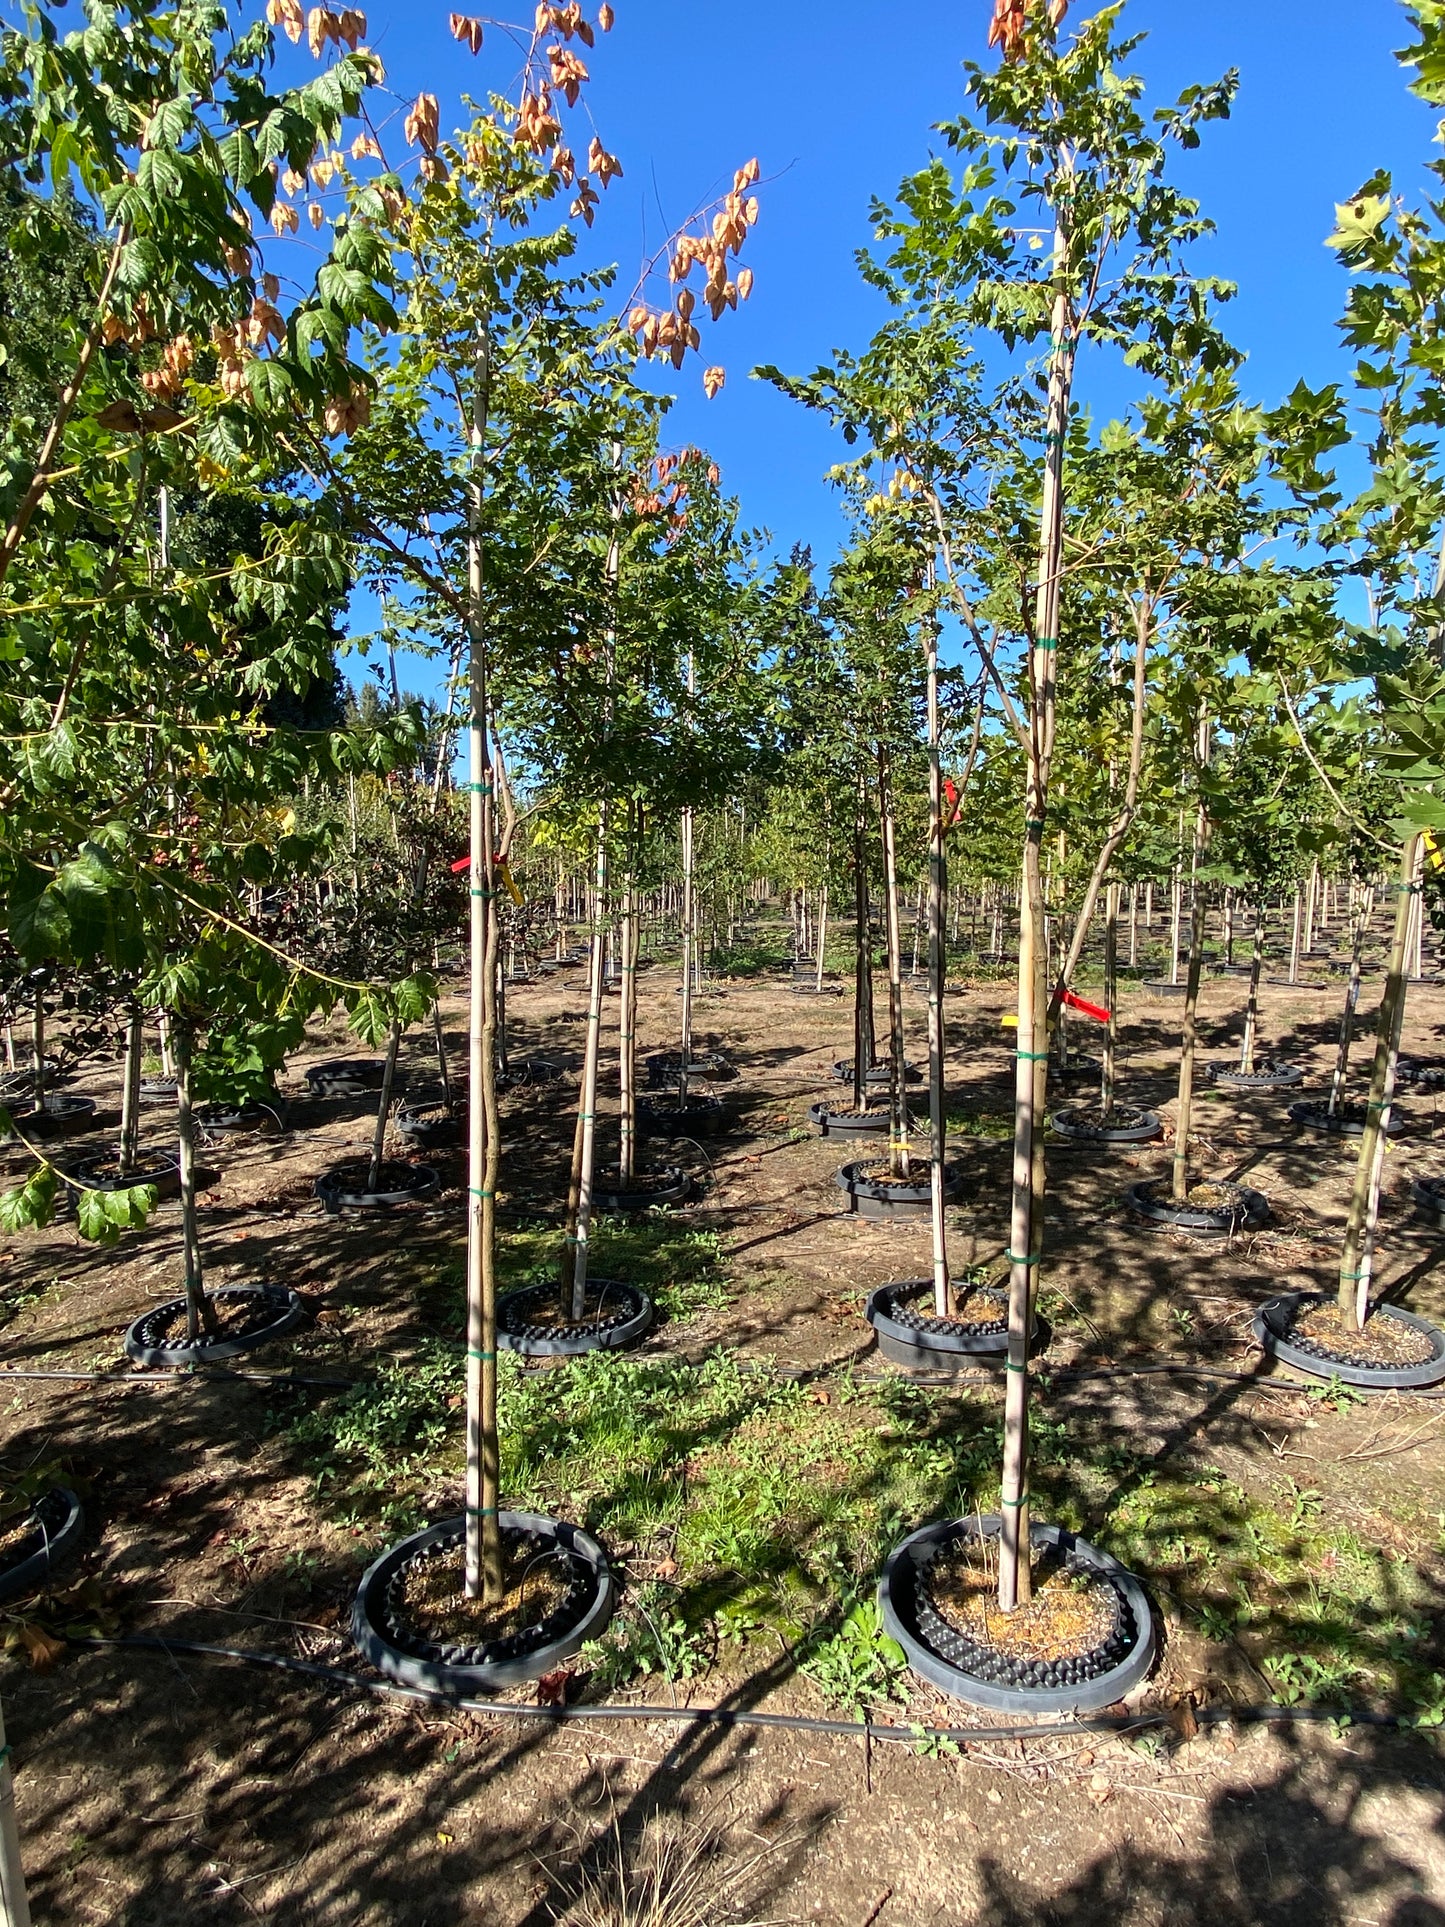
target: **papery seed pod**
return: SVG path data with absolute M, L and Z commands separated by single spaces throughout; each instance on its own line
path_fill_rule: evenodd
M 714 366 L 706 370 L 703 377 L 703 387 L 707 399 L 712 400 L 724 387 L 726 380 L 726 372 L 721 366 Z
M 439 155 L 430 154 L 423 156 L 418 165 L 418 174 L 430 184 L 439 184 L 449 180 L 449 171 L 444 160 Z
M 313 230 L 319 230 L 325 221 L 325 211 L 318 202 L 311 202 L 308 207 L 308 214 Z
M 744 207 L 743 212 L 746 223 L 750 227 L 756 224 L 760 216 L 760 201 L 755 197 L 750 197 Z
M 747 267 L 739 268 L 736 278 L 737 291 L 741 299 L 745 300 L 749 299 L 754 281 L 753 271 Z
M 604 4 L 600 7 L 598 15 L 598 24 L 603 32 L 610 32 L 614 24 L 615 16 L 612 6 L 604 0 Z
M 278 202 L 273 205 L 271 216 L 271 224 L 273 231 L 278 237 L 285 233 L 295 233 L 299 227 L 299 217 L 295 207 L 285 203 Z
M 645 354 L 651 356 L 657 351 L 659 344 L 659 319 L 655 316 L 650 315 L 641 339 L 641 344 Z
M 629 331 L 636 335 L 640 335 L 647 325 L 650 315 L 650 311 L 646 306 L 640 305 L 632 310 L 628 322 Z
M 405 136 L 410 144 L 419 144 L 428 152 L 434 152 L 437 144 L 439 124 L 439 104 L 435 95 L 422 92 L 405 118 L 404 126 Z
M 354 159 L 371 158 L 380 160 L 382 158 L 379 144 L 370 133 L 360 133 L 354 139 L 351 145 L 351 154 Z
M 1055 28 L 1061 24 L 1067 13 L 1070 0 L 1050 0 L 1049 12 L 1048 16 L 1050 25 Z
M 483 43 L 483 22 L 480 18 L 453 13 L 449 17 L 449 28 L 452 35 L 458 42 L 467 45 L 474 55 L 480 51 Z
M 674 370 L 680 370 L 684 365 L 688 350 L 685 341 L 675 341 L 670 351 L 671 364 Z
M 743 185 L 753 185 L 760 179 L 760 166 L 757 158 L 751 158 L 742 171 L 744 178 Z
M 338 42 L 344 42 L 350 51 L 355 51 L 366 34 L 367 23 L 365 14 L 354 8 L 346 8 L 339 14 L 337 25 Z
M 714 487 L 720 486 L 721 477 L 719 466 L 715 463 L 709 463 L 707 471 L 707 480 Z
M 550 6 L 544 2 L 536 7 L 534 19 L 534 32 L 538 37 L 548 31 L 551 25 L 552 13 Z
M 271 24 L 281 26 L 293 44 L 299 41 L 304 30 L 304 14 L 299 0 L 268 0 L 266 16 Z
M 690 289 L 683 288 L 679 293 L 676 299 L 676 307 L 679 314 L 685 319 L 690 319 L 695 305 L 695 298 Z
M 289 167 L 284 172 L 281 178 L 281 184 L 286 194 L 294 196 L 299 194 L 306 185 L 306 177 Z
M 687 345 L 694 351 L 699 350 L 701 345 L 701 338 L 698 328 L 690 323 L 686 332 Z

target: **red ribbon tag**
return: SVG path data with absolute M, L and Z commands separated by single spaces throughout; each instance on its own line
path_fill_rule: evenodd
M 1093 1004 L 1081 998 L 1070 990 L 1066 990 L 1061 1000 L 1063 1004 L 1101 1023 L 1108 1023 L 1111 1014 L 1108 1009 Z

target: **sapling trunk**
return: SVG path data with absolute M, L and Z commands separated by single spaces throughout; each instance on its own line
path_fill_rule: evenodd
M 1235 916 L 1235 904 L 1234 893 L 1231 888 L 1226 888 L 1225 895 L 1223 921 L 1224 963 L 1231 966 L 1234 960 Z
M 892 806 L 890 758 L 885 745 L 877 745 L 878 780 L 886 914 L 886 935 L 889 988 L 890 1047 L 890 1175 L 905 1179 L 912 1176 L 904 1073 L 905 1051 L 901 959 L 901 935 L 897 886 L 895 825 Z
M 1129 936 L 1129 965 L 1132 970 L 1137 965 L 1138 937 L 1139 885 L 1133 884 L 1130 891 Z
M 590 950 L 590 977 L 588 1015 L 580 1100 L 574 1135 L 573 1158 L 568 1200 L 567 1231 L 563 1281 L 563 1312 L 573 1323 L 582 1321 L 585 1313 L 595 1161 L 597 1092 L 600 1050 L 608 874 L 607 845 L 609 810 L 604 798 L 599 811 L 594 908 Z
M 1110 884 L 1107 893 L 1104 932 L 1104 1004 L 1109 1013 L 1105 1030 L 1100 1106 L 1102 1117 L 1105 1123 L 1112 1117 L 1115 1099 L 1116 1061 L 1118 1028 L 1117 1023 L 1117 943 L 1119 908 L 1119 884 Z
M 121 1131 L 119 1151 L 119 1176 L 123 1179 L 128 1176 L 136 1160 L 139 1138 L 141 1069 L 143 1050 L 143 1013 L 138 1003 L 132 1002 L 128 1015 L 123 1073 Z
M 9 1746 L 6 1742 L 3 1713 L 0 1713 L 0 1927 L 31 1927 L 31 1916 L 26 1893 L 14 1796 L 14 1789 Z
M 400 1022 L 396 1021 L 390 1027 L 384 1065 L 367 1185 L 369 1193 L 379 1190 L 385 1143 L 390 1116 L 396 1065 L 402 1030 Z
M 855 896 L 855 1004 L 854 1027 L 854 1109 L 859 1112 L 867 1108 L 867 1075 L 873 1064 L 875 1049 L 872 955 L 863 794 L 860 780 L 854 843 Z
M 1171 1201 L 1177 1206 L 1184 1206 L 1189 1196 L 1189 1141 L 1192 1121 L 1198 1002 L 1203 966 L 1205 903 L 1198 873 L 1210 834 L 1209 820 L 1202 801 L 1197 812 L 1191 875 L 1190 946 L 1182 1034 L 1175 1139 L 1172 1162 Z M 1209 763 L 1209 728 L 1207 718 L 1201 716 L 1196 743 L 1196 755 L 1201 772 Z
M 1378 1216 L 1386 1136 L 1395 1086 L 1398 1054 L 1405 1008 L 1407 955 L 1414 904 L 1422 889 L 1419 877 L 1422 836 L 1417 832 L 1407 840 L 1402 854 L 1395 921 L 1385 989 L 1381 1004 L 1365 1125 L 1350 1202 L 1338 1284 L 1340 1324 L 1363 1330 L 1369 1309 L 1370 1277 Z
M 32 1022 L 32 1044 L 34 1064 L 34 1099 L 37 1113 L 43 1112 L 47 1085 L 45 1056 L 46 1050 L 46 1033 L 44 988 L 43 984 L 36 989 Z
M 683 812 L 681 834 L 684 875 L 683 882 L 682 938 L 683 968 L 681 995 L 681 1068 L 678 1084 L 680 1100 L 685 1109 L 689 1090 L 692 1048 L 694 988 L 694 963 L 696 952 L 695 850 L 694 845 L 695 826 L 693 811 L 689 808 Z
M 452 1117 L 454 1105 L 454 1095 L 439 999 L 433 1001 L 431 1013 L 434 1043 L 442 1092 L 444 1113 L 448 1117 Z
M 1259 992 L 1264 956 L 1266 929 L 1266 906 L 1262 889 L 1254 904 L 1254 926 L 1248 995 L 1239 1069 L 1242 1074 L 1250 1075 L 1254 1073 L 1258 1023 Z
M 1334 1118 L 1340 1105 L 1347 1076 L 1355 1022 L 1358 1010 L 1364 937 L 1373 911 L 1374 887 L 1372 883 L 1362 900 L 1356 918 L 1352 941 L 1350 977 L 1340 1028 L 1336 1063 L 1332 1079 L 1328 1115 Z
M 213 1339 L 220 1334 L 214 1308 L 205 1292 L 196 1203 L 197 1171 L 191 1084 L 193 1033 L 189 1021 L 179 1020 L 174 1025 L 173 1039 L 177 1084 L 177 1126 L 179 1150 L 180 1201 L 188 1342 L 195 1345 L 203 1332 Z
M 636 1064 L 637 970 L 639 946 L 639 904 L 634 867 L 636 846 L 639 841 L 638 810 L 634 802 L 630 812 L 630 838 L 632 849 L 622 895 L 621 981 L 619 1033 L 619 1187 L 625 1191 L 633 1181 L 636 1165 Z
M 918 892 L 914 923 L 911 977 L 916 980 L 919 974 L 921 950 L 925 919 L 925 901 L 926 883 L 920 882 Z
M 1320 880 L 1319 862 L 1316 858 L 1312 863 L 1307 893 L 1304 928 L 1304 947 L 1306 956 L 1314 952 Z
M 1298 983 L 1302 936 L 1303 895 L 1301 888 L 1297 885 L 1294 893 L 1291 947 L 1288 980 L 1290 986 Z
M 941 725 L 938 682 L 938 628 L 931 617 L 925 624 L 930 829 L 927 904 L 928 948 L 928 1013 L 931 1225 L 935 1316 L 949 1318 L 957 1308 L 948 1262 L 945 1195 L 946 1117 L 944 1080 L 945 1036 L 944 999 L 946 971 L 945 945 L 947 886 L 944 798 L 941 764 Z
M 1175 870 L 1172 887 L 1172 918 L 1170 984 L 1177 985 L 1179 981 L 1179 970 L 1181 950 L 1182 876 L 1180 870 Z
M 1029 1442 L 1030 1352 L 1043 1246 L 1046 1177 L 1042 1123 L 1047 1101 L 1048 1041 L 1047 953 L 1040 853 L 1046 822 L 1055 720 L 1064 504 L 1063 463 L 1076 346 L 1071 305 L 1061 286 L 1054 296 L 1047 422 L 1040 516 L 1040 548 L 1034 634 L 1028 663 L 1032 713 L 1026 742 L 1027 770 L 1020 918 L 1018 1024 L 1008 1318 L 998 1583 L 1000 1611 L 1010 1613 L 1032 1596 Z M 1067 259 L 1067 236 L 1061 222 L 1055 234 L 1055 271 L 1062 273 Z
M 477 351 L 469 438 L 467 650 L 468 690 L 470 958 L 467 1264 L 466 1285 L 466 1446 L 464 1591 L 467 1597 L 495 1607 L 505 1596 L 500 1525 L 495 1236 L 495 1196 L 501 1151 L 495 1060 L 496 988 L 499 936 L 494 899 L 494 778 L 489 742 L 489 698 L 483 600 L 482 518 L 490 374 L 490 338 L 484 327 Z
M 828 888 L 825 883 L 822 890 L 820 906 L 816 964 L 815 989 L 820 995 L 823 987 L 825 968 L 825 957 L 828 921 Z

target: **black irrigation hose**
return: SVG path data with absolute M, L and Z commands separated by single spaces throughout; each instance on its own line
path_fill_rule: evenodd
M 0 1379 L 51 1380 L 74 1381 L 123 1386 L 167 1383 L 178 1379 L 209 1383 L 238 1382 L 273 1385 L 301 1385 L 332 1388 L 348 1388 L 362 1381 L 355 1379 L 308 1377 L 282 1373 L 246 1373 L 215 1370 L 203 1371 L 190 1367 L 152 1367 L 140 1372 L 72 1371 L 23 1368 L 0 1368 Z
M 982 1727 L 899 1726 L 794 1714 L 766 1713 L 722 1707 L 629 1706 L 612 1704 L 548 1706 L 528 1703 L 465 1699 L 363 1677 L 328 1666 L 283 1655 L 147 1635 L 73 1636 L 70 1645 L 93 1649 L 118 1648 L 237 1662 L 326 1681 L 377 1696 L 449 1707 L 469 1713 L 559 1724 L 577 1721 L 669 1723 L 730 1728 L 769 1728 L 916 1745 L 919 1741 L 946 1740 L 958 1744 L 1103 1733 L 1121 1734 L 1175 1723 L 1175 1714 L 1163 1709 L 1130 1715 L 1100 1715 L 1074 1720 Z M 1324 1724 L 1340 1722 L 1390 1729 L 1414 1730 L 1416 1722 L 1407 1716 L 1350 1708 L 1291 1707 L 1269 1704 L 1250 1707 L 1194 1708 L 1193 1717 L 1199 1725 Z

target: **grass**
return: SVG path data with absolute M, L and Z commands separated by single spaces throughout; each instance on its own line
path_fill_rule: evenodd
M 898 1692 L 903 1660 L 878 1626 L 872 1588 L 886 1551 L 918 1522 L 997 1507 L 998 1417 L 993 1393 L 922 1388 L 901 1380 L 859 1384 L 844 1370 L 807 1385 L 717 1352 L 694 1364 L 676 1358 L 597 1354 L 548 1370 L 501 1360 L 502 1484 L 507 1504 L 581 1522 L 601 1537 L 626 1578 L 618 1616 L 586 1656 L 600 1693 L 648 1676 L 686 1681 L 726 1660 L 729 1671 L 750 1670 L 784 1652 L 829 1703 L 855 1713 Z M 1160 1603 L 1172 1602 L 1205 1639 L 1242 1654 L 1260 1677 L 1258 1696 L 1331 1707 L 1361 1702 L 1410 1710 L 1423 1724 L 1445 1721 L 1445 1647 L 1436 1628 L 1441 1586 L 1411 1559 L 1365 1542 L 1331 1514 L 1320 1494 L 1289 1482 L 1252 1492 L 1220 1471 L 1160 1469 L 1119 1442 L 1095 1445 L 1037 1404 L 1032 1421 L 1037 1516 L 1086 1532 L 1141 1575 Z M 421 1523 L 440 1492 L 461 1494 L 464 1357 L 461 1345 L 432 1337 L 409 1358 L 381 1363 L 366 1383 L 289 1421 L 288 1437 L 330 1515 L 377 1545 Z M 690 1254 L 699 1268 L 680 1290 L 722 1288 L 716 1241 L 665 1223 L 612 1232 L 608 1263 L 667 1269 Z M 552 1261 L 551 1229 L 509 1238 L 509 1261 L 521 1276 Z

